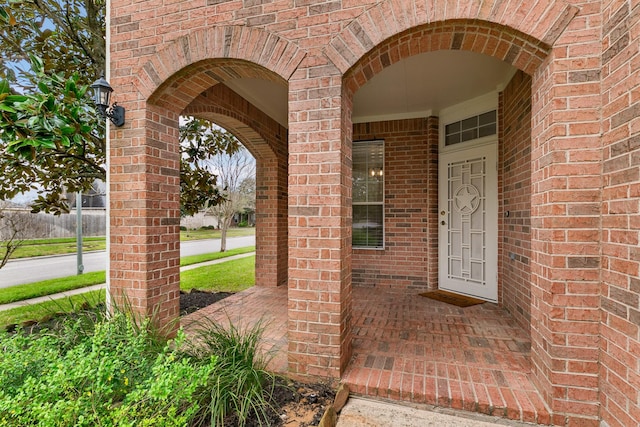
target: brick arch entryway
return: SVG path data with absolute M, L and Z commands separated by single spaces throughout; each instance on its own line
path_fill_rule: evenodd
M 165 45 L 130 73 L 135 77 L 125 76 L 127 69 L 110 77 L 112 85 L 118 88 L 118 101 L 127 107 L 127 120 L 124 126 L 111 131 L 109 156 L 110 226 L 109 290 L 115 298 L 125 295 L 132 309 L 144 315 L 153 315 L 162 326 L 178 318 L 179 298 L 179 171 L 180 167 L 178 143 L 180 115 L 186 113 L 207 116 L 226 125 L 247 145 L 258 160 L 258 170 L 264 182 L 258 182 L 263 211 L 261 221 L 270 223 L 257 237 L 257 267 L 261 285 L 277 286 L 286 282 L 286 187 L 287 137 L 286 130 L 264 114 L 251 110 L 252 106 L 227 89 L 223 82 L 245 77 L 264 80 L 286 86 L 289 77 L 304 55 L 297 46 L 273 34 L 256 28 L 219 26 L 192 32 Z M 242 48 L 247 40 L 260 44 L 261 50 L 249 51 Z M 216 100 L 205 98 L 212 95 L 222 96 Z
M 601 178 L 599 66 L 603 44 L 599 36 L 602 23 L 601 2 L 539 0 L 435 1 L 385 0 L 378 2 L 329 2 L 325 4 L 276 2 L 248 6 L 241 2 L 181 2 L 179 13 L 161 2 L 145 4 L 168 16 L 151 21 L 138 3 L 115 2 L 110 45 L 114 67 L 110 80 L 120 104 L 128 108 L 125 127 L 111 130 L 110 171 L 111 239 L 110 287 L 128 292 L 132 305 L 147 315 L 156 311 L 162 320 L 177 317 L 178 250 L 177 235 L 179 223 L 177 129 L 179 114 L 204 91 L 229 78 L 242 75 L 283 82 L 288 85 L 288 255 L 288 370 L 302 376 L 341 377 L 349 365 L 353 335 L 352 302 L 352 93 L 376 71 L 406 55 L 393 49 L 353 76 L 363 81 L 349 84 L 343 77 L 366 61 L 367 54 L 387 42 L 399 42 L 408 53 L 430 50 L 460 48 L 500 58 L 531 75 L 531 357 L 533 378 L 556 424 L 596 425 L 598 420 L 599 256 Z M 410 44 L 401 44 L 411 31 L 453 26 L 444 36 L 414 38 Z M 452 384 L 442 384 L 443 404 L 447 403 Z M 396 397 L 411 399 L 411 392 Z
M 422 292 L 438 288 L 442 264 L 438 254 L 442 242 L 439 238 L 442 216 L 439 204 L 439 158 L 443 121 L 438 110 L 429 109 L 430 115 L 404 118 L 377 116 L 375 121 L 365 122 L 359 117 L 353 128 L 353 139 L 361 151 L 366 141 L 384 140 L 384 248 L 373 250 L 354 246 L 352 257 L 353 279 L 354 358 L 344 377 L 358 392 L 501 415 L 523 420 L 545 423 L 550 420 L 549 412 L 530 377 L 529 327 L 531 274 L 530 269 L 530 221 L 531 77 L 521 70 L 510 70 L 499 94 L 491 86 L 489 97 L 492 101 L 479 107 L 497 111 L 498 133 L 480 142 L 480 152 L 497 150 L 496 181 L 489 193 L 495 195 L 497 212 L 485 219 L 485 223 L 495 221 L 498 231 L 484 236 L 485 242 L 496 239 L 494 275 L 484 275 L 488 287 L 497 289 L 496 303 L 462 309 L 433 302 L 417 295 Z M 468 56 L 470 70 L 478 62 L 477 74 L 482 68 L 479 53 L 512 64 L 519 62 L 530 70 L 539 67 L 550 48 L 517 31 L 482 21 L 455 20 L 415 27 L 384 41 L 372 49 L 347 71 L 344 80 L 348 98 L 354 99 L 360 88 L 376 83 L 376 77 L 391 67 L 437 67 L 461 51 L 475 52 Z M 473 108 L 456 98 L 447 112 Z M 440 80 L 438 86 L 460 85 L 460 80 Z M 364 372 L 371 374 L 366 382 L 358 383 Z M 517 250 L 520 258 L 516 261 L 507 256 Z M 454 154 L 457 159 L 463 151 L 458 144 Z M 450 51 L 450 57 L 432 52 Z M 467 97 L 477 99 L 478 91 Z M 459 76 L 453 69 L 446 74 Z M 511 217 L 503 218 L 508 209 Z M 477 143 L 471 149 L 478 153 Z
M 218 124 L 236 136 L 256 159 L 256 286 L 275 286 L 286 285 L 287 277 L 287 175 L 287 130 L 274 120 L 224 85 L 218 84 L 203 93 L 186 107 L 182 114 L 203 118 Z
M 589 157 L 589 147 L 598 145 L 598 135 L 577 127 L 557 125 L 558 111 L 582 109 L 583 104 L 570 104 L 571 90 L 580 91 L 580 96 L 597 95 L 595 87 L 584 85 L 587 71 L 582 69 L 582 52 L 568 50 L 567 46 L 588 24 L 573 17 L 591 13 L 560 2 L 541 2 L 524 5 L 520 2 L 487 2 L 477 9 L 464 10 L 428 7 L 421 16 L 424 24 L 400 3 L 388 1 L 373 7 L 335 36 L 324 52 L 331 62 L 344 76 L 341 89 L 341 108 L 343 155 L 349 157 L 352 125 L 350 120 L 353 94 L 379 71 L 394 63 L 412 55 L 442 49 L 467 50 L 485 54 L 507 62 L 520 70 L 518 85 L 531 88 L 531 119 L 529 124 L 531 161 L 531 301 L 527 303 L 531 321 L 531 376 L 552 417 L 539 420 L 563 425 L 569 420 L 587 425 L 595 424 L 598 416 L 597 382 L 592 378 L 598 364 L 597 319 L 587 314 L 597 308 L 598 267 L 590 261 L 598 254 L 598 242 L 581 232 L 557 232 L 558 227 L 588 228 L 593 236 L 597 235 L 598 216 L 581 208 L 582 200 L 573 199 L 569 193 L 578 189 L 587 199 L 599 192 L 596 179 L 572 181 L 570 177 L 582 166 L 580 158 Z M 342 319 L 348 326 L 353 290 L 342 290 L 342 300 L 348 312 Z M 602 167 L 594 162 L 586 167 L 585 174 L 596 177 Z M 577 145 L 561 143 L 571 137 L 587 141 L 586 151 Z M 586 116 L 597 127 L 598 119 L 595 107 Z M 586 307 L 577 301 L 582 296 L 595 305 Z M 572 224 L 571 211 L 579 213 L 580 220 Z M 353 264 L 353 255 L 346 251 L 343 257 Z M 579 265 L 588 265 L 587 270 L 573 268 Z M 348 327 L 342 336 L 350 339 Z M 571 57 L 559 67 L 561 58 Z M 521 411 L 526 410 L 521 403 L 516 403 Z M 568 123 L 572 120 L 569 113 L 565 118 Z M 343 280 L 352 280 L 348 273 Z M 575 311 L 587 313 L 586 318 Z M 445 400 L 431 403 L 447 404 Z M 508 15 L 510 21 L 500 21 Z M 596 96 L 590 102 L 597 105 Z

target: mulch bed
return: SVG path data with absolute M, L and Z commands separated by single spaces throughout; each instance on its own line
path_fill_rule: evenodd
M 268 414 L 267 426 L 280 427 L 288 426 L 295 427 L 314 427 L 318 425 L 327 407 L 332 404 L 335 396 L 335 391 L 330 385 L 323 383 L 306 384 L 293 381 L 283 377 L 276 377 L 272 392 L 271 409 Z M 246 427 L 265 427 L 264 421 L 261 425 L 255 416 L 251 415 L 247 420 Z M 228 417 L 224 425 L 235 426 L 238 422 L 232 417 Z
M 184 315 L 192 313 L 200 309 L 208 306 L 233 294 L 228 292 L 208 292 L 194 289 L 189 292 L 180 291 L 180 314 Z

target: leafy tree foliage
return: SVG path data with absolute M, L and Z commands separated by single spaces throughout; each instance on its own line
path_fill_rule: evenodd
M 96 111 L 87 93 L 90 84 L 105 68 L 105 0 L 0 0 L 0 177 L 0 199 L 9 199 L 21 193 L 35 190 L 39 193 L 32 207 L 34 211 L 46 211 L 58 214 L 69 210 L 65 192 L 88 191 L 96 180 L 105 180 L 106 174 L 105 122 Z M 193 214 L 206 204 L 217 204 L 223 199 L 216 187 L 216 176 L 206 167 L 204 160 L 228 150 L 232 153 L 238 143 L 232 135 L 225 132 L 209 133 L 216 126 L 204 120 L 187 119 L 181 130 L 182 163 L 181 168 L 181 198 L 183 214 Z
M 42 72 L 41 62 L 34 56 L 32 65 L 40 77 L 38 90 L 24 95 L 13 92 L 6 80 L 0 82 L 0 176 L 0 198 L 9 199 L 20 193 L 38 189 L 39 196 L 32 206 L 35 211 L 44 210 L 57 213 L 67 210 L 66 201 L 63 197 L 65 191 L 88 191 L 95 179 L 105 179 L 105 156 L 104 123 L 95 119 L 97 114 L 86 101 L 85 94 L 88 86 L 80 86 L 76 75 L 66 79 L 57 73 L 49 76 Z
M 217 186 L 217 176 L 212 173 L 210 166 L 211 160 L 225 153 L 230 156 L 237 152 L 242 147 L 239 141 L 231 134 L 208 121 L 190 117 L 180 127 L 180 142 L 183 155 L 181 161 L 181 214 L 186 215 L 192 215 L 206 205 L 213 206 L 220 204 L 225 198 Z

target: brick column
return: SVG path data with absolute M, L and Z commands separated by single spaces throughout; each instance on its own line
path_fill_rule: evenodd
M 256 285 L 272 287 L 286 285 L 287 277 L 287 188 L 287 158 L 283 153 L 278 153 L 278 157 L 272 156 L 265 158 L 256 159 L 256 225 L 255 229 L 256 235 Z
M 551 54 L 534 75 L 532 85 L 532 211 L 531 314 L 532 368 L 534 379 L 554 415 L 555 425 L 599 426 L 598 382 L 600 246 L 599 242 L 601 189 L 600 78 L 599 6 L 595 1 L 583 7 L 554 46 Z
M 640 94 L 638 87 L 640 76 L 640 50 L 640 4 L 631 2 L 604 1 L 603 8 L 602 71 L 603 158 L 602 255 L 601 320 L 600 387 L 601 417 L 605 426 L 620 427 L 640 424 L 640 382 L 638 377 L 640 361 Z
M 289 348 L 289 369 L 291 373 L 303 376 L 339 377 L 346 366 L 350 356 L 351 268 L 351 109 L 342 93 L 340 73 L 324 57 L 308 57 L 290 79 L 289 94 Z
M 178 115 L 160 108 L 149 109 L 127 112 L 127 122 L 123 128 L 112 131 L 109 151 L 110 165 L 110 290 L 114 303 L 127 306 L 143 316 L 153 316 L 158 325 L 164 327 L 179 316 L 179 223 L 180 219 L 179 192 Z

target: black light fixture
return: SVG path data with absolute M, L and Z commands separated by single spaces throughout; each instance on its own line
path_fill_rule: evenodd
M 125 109 L 115 103 L 111 107 L 109 104 L 109 99 L 113 89 L 105 79 L 103 74 L 99 79 L 94 82 L 90 87 L 93 91 L 93 100 L 103 117 L 109 118 L 114 125 L 119 127 L 123 125 L 125 121 Z

